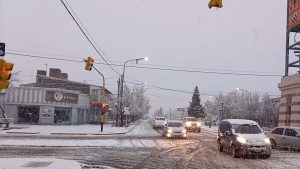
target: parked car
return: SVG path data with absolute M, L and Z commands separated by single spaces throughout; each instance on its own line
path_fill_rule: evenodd
M 168 121 L 164 128 L 163 129 L 163 136 L 169 138 L 176 137 L 183 138 L 187 138 L 187 131 L 184 126 L 183 126 L 181 121 Z
M 189 131 L 199 132 L 200 134 L 201 130 L 201 123 L 194 117 L 184 117 L 183 120 L 183 124 L 185 128 Z
M 231 154 L 234 158 L 247 155 L 264 156 L 262 157 L 269 158 L 271 155 L 271 142 L 257 122 L 251 120 L 237 119 L 225 119 L 220 122 L 218 132 L 217 142 L 219 151 L 223 153 L 224 149 L 225 149 L 231 152 Z
M 287 127 L 277 127 L 267 134 L 270 138 L 272 146 L 272 148 L 279 147 L 286 147 L 300 150 L 300 127 L 289 127 L 285 126 Z
M 159 128 L 163 128 L 167 123 L 167 119 L 164 117 L 155 117 L 153 121 L 153 128 L 155 129 Z

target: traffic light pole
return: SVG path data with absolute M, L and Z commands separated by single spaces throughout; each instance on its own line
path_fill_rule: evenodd
M 95 69 L 97 73 L 101 75 L 103 80 L 102 79 L 103 83 L 102 90 L 100 99 L 100 103 L 104 104 L 103 103 L 105 102 L 105 78 L 103 74 L 95 67 L 93 65 L 94 70 Z M 101 128 L 101 132 L 103 132 L 104 116 L 104 111 L 102 108 L 101 113 L 100 120 Z

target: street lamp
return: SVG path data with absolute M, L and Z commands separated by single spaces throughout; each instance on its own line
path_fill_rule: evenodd
M 241 91 L 248 92 L 247 90 L 239 88 L 236 88 L 237 91 Z
M 125 72 L 126 64 L 129 62 L 135 61 L 137 65 L 138 63 L 138 61 L 143 60 L 147 61 L 148 59 L 148 57 L 142 57 L 144 58 L 131 59 L 124 62 L 123 67 L 123 72 L 121 76 L 121 83 L 120 98 L 120 105 L 119 103 L 120 108 L 119 111 L 121 111 L 121 126 L 123 126 L 123 120 L 124 116 L 123 114 L 124 112 L 122 107 L 123 107 L 122 99 L 123 97 L 123 88 L 124 84 Z

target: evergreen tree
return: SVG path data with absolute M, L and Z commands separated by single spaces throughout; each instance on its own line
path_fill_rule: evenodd
M 188 109 L 188 116 L 199 118 L 204 118 L 204 113 L 203 108 L 201 104 L 200 96 L 199 91 L 197 85 L 194 90 L 194 92 L 192 98 L 192 103 L 191 101 Z

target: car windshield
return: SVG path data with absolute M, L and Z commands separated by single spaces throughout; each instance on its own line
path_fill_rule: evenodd
M 156 118 L 156 120 L 160 120 L 164 121 L 166 119 L 164 118 Z
M 195 118 L 186 118 L 186 121 L 197 121 L 197 119 Z
M 258 126 L 256 125 L 247 124 L 243 124 L 238 126 L 237 126 L 235 130 L 235 133 L 246 134 L 257 134 L 262 133 L 262 132 Z
M 181 127 L 183 125 L 179 122 L 170 122 L 169 124 L 168 122 L 168 127 Z

